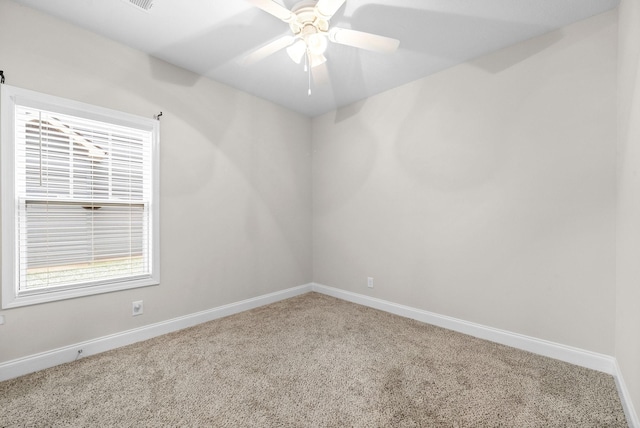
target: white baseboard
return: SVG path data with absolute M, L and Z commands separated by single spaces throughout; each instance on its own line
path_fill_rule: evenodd
M 347 291 L 315 283 L 312 286 L 312 290 L 324 294 L 405 317 L 498 343 L 556 359 L 580 366 L 615 375 L 615 357 L 596 353 L 544 340 L 486 326 L 434 313 Z
M 616 381 L 616 385 L 619 393 L 626 418 L 630 428 L 640 428 L 640 420 L 634 408 L 633 403 L 630 396 L 623 377 L 618 364 L 616 361 L 615 366 L 615 372 L 614 376 Z
M 188 315 L 87 341 L 45 352 L 17 359 L 0 364 L 0 381 L 6 380 L 75 360 L 78 356 L 78 351 L 82 349 L 81 358 L 145 340 L 213 320 L 255 308 L 310 292 L 312 288 L 312 284 L 308 284 L 291 288 Z

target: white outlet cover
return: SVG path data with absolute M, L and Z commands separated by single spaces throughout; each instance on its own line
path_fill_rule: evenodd
M 3 325 L 5 323 L 5 319 L 4 315 L 0 315 L 0 325 Z
M 140 301 L 136 301 L 132 302 L 132 314 L 133 316 L 137 316 L 143 314 L 144 310 L 143 302 L 142 300 Z

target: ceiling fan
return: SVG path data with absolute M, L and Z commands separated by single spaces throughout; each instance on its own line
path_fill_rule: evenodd
M 377 52 L 393 52 L 399 47 L 399 40 L 379 35 L 348 29 L 336 27 L 330 27 L 329 21 L 347 0 L 304 0 L 298 3 L 290 10 L 272 0 L 246 0 L 251 4 L 280 19 L 288 24 L 292 33 L 279 38 L 249 54 L 245 59 L 245 64 L 253 64 L 285 48 L 289 56 L 295 63 L 299 64 L 304 60 L 306 69 L 314 68 L 326 62 L 325 52 L 329 41 L 344 45 Z

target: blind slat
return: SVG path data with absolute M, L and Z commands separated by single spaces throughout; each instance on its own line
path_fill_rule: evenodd
M 51 287 L 64 287 L 82 282 L 99 283 L 104 280 L 150 273 L 150 258 L 151 146 L 151 131 L 16 105 L 16 187 L 18 195 L 18 235 L 20 280 L 19 290 L 45 289 Z

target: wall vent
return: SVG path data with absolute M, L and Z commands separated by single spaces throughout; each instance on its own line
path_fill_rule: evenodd
M 149 11 L 153 5 L 153 0 L 128 0 L 128 3 L 137 7 L 145 11 Z

